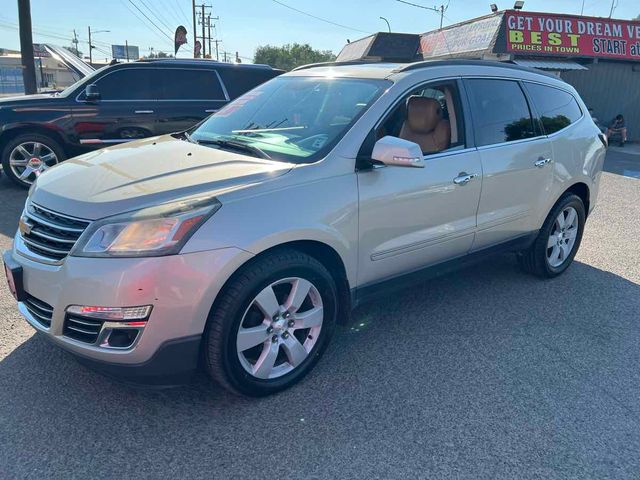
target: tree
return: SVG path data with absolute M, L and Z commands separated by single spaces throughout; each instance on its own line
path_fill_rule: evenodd
M 256 50 L 254 57 L 254 63 L 267 64 L 273 67 L 288 71 L 302 65 L 321 62 L 326 62 L 335 60 L 335 56 L 331 51 L 327 50 L 322 51 L 313 49 L 309 44 L 302 45 L 297 43 L 284 45 L 280 47 L 269 45 L 259 46 Z

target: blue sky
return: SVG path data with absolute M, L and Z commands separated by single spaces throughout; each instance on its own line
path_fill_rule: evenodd
M 348 38 L 352 40 L 365 36 L 367 32 L 386 30 L 386 26 L 379 16 L 388 18 L 393 30 L 419 33 L 439 27 L 439 17 L 436 13 L 400 3 L 394 0 L 278 0 L 290 6 L 350 28 L 330 24 L 309 17 L 280 5 L 273 0 L 212 0 L 215 15 L 221 16 L 217 26 L 217 33 L 222 42 L 220 49 L 238 53 L 244 57 L 252 57 L 256 46 L 268 43 L 276 45 L 295 42 L 309 43 L 315 48 L 332 50 L 337 53 Z M 33 41 L 69 45 L 75 28 L 80 42 L 86 42 L 88 24 L 94 30 L 110 30 L 109 33 L 95 34 L 94 39 L 100 49 L 108 51 L 111 43 L 138 45 L 144 54 L 151 45 L 156 50 L 172 51 L 172 41 L 153 27 L 131 3 L 135 4 L 169 36 L 178 24 L 185 24 L 191 41 L 191 0 L 31 0 L 32 18 L 35 32 Z M 489 3 L 495 1 L 501 9 L 511 7 L 514 1 L 478 0 L 451 0 L 445 16 L 445 25 L 489 13 Z M 0 47 L 19 49 L 17 0 L 0 0 Z M 525 0 L 525 10 L 547 12 L 580 13 L 583 0 Z M 613 17 L 630 19 L 640 15 L 640 2 L 636 0 L 619 0 Z M 584 15 L 608 16 L 611 3 L 607 0 L 584 0 Z M 410 0 L 415 3 L 427 6 L 441 5 L 433 0 Z M 87 52 L 87 43 L 80 43 L 79 50 Z M 146 9 L 147 5 L 157 14 L 157 18 Z M 96 56 L 105 57 L 103 53 L 97 51 Z

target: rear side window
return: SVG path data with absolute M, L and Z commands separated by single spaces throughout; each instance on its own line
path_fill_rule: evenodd
M 231 99 L 235 99 L 248 91 L 269 80 L 277 76 L 278 72 L 270 69 L 239 66 L 229 66 L 229 67 L 218 70 L 226 87 L 229 95 Z
M 509 80 L 487 79 L 468 79 L 466 83 L 474 121 L 476 142 L 478 146 L 495 144 L 519 140 L 533 137 L 537 135 L 534 126 L 530 110 L 525 96 L 518 82 Z
M 526 83 L 526 88 L 539 115 L 546 134 L 551 134 L 563 129 L 578 120 L 583 115 L 574 97 L 569 93 L 559 89 L 538 84 Z
M 154 87 L 153 76 L 153 70 L 144 68 L 138 68 L 136 69 L 125 69 L 112 72 L 104 76 L 95 82 L 99 92 L 103 101 L 124 100 L 154 100 L 157 96 L 157 92 Z
M 215 71 L 211 70 L 183 69 L 175 68 L 156 70 L 157 74 L 157 80 L 160 85 L 160 100 L 226 100 L 222 86 Z

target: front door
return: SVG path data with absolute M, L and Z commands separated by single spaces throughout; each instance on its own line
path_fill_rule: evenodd
M 519 82 L 514 80 L 484 78 L 465 80 L 465 86 L 468 93 L 474 125 L 474 131 L 483 170 L 483 184 L 478 213 L 478 227 L 473 249 L 478 250 L 531 233 L 538 228 L 540 212 L 546 204 L 552 183 L 553 167 L 552 149 L 549 140 L 544 136 Z
M 126 68 L 110 71 L 95 81 L 100 98 L 94 101 L 87 101 L 84 92 L 78 96 L 78 105 L 73 112 L 74 129 L 80 144 L 87 147 L 101 147 L 147 137 L 159 134 L 159 113 L 157 107 L 158 90 L 154 81 L 154 69 L 146 67 Z
M 482 186 L 482 170 L 478 152 L 468 146 L 465 134 L 465 125 L 457 82 L 449 81 L 421 87 L 402 100 L 376 133 L 378 137 L 386 135 L 396 136 L 419 143 L 425 153 L 425 167 L 419 168 L 390 166 L 361 170 L 357 173 L 359 193 L 359 252 L 358 283 L 360 287 L 466 254 L 472 245 L 476 228 L 476 214 Z M 433 132 L 438 132 L 439 139 L 434 142 Z M 439 104 L 425 98 L 436 100 Z

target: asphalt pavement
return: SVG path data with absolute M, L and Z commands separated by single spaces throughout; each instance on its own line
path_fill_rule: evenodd
M 256 400 L 235 397 L 212 386 L 204 376 L 187 386 L 166 390 L 142 390 L 120 385 L 78 365 L 73 358 L 41 338 L 22 320 L 4 282 L 0 285 L 0 478 L 323 478 L 583 479 L 640 479 L 640 179 L 618 173 L 640 171 L 640 155 L 610 150 L 603 179 L 597 208 L 589 219 L 581 248 L 572 267 L 558 279 L 543 281 L 521 273 L 511 256 L 498 257 L 469 269 L 425 283 L 357 309 L 353 326 L 339 329 L 323 360 L 301 384 L 277 396 Z M 8 249 L 26 193 L 0 179 L 0 247 Z

